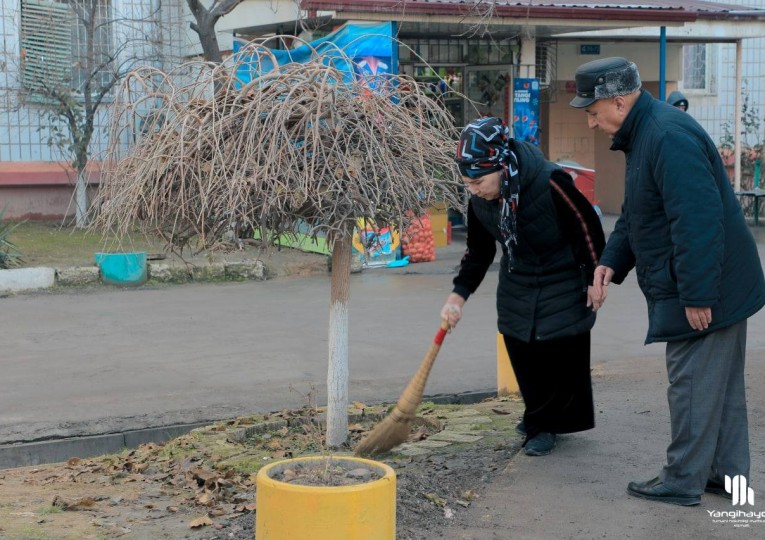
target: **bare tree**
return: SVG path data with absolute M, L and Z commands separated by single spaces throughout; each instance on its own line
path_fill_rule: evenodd
M 203 51 L 203 55 L 206 60 L 210 62 L 220 63 L 222 60 L 222 56 L 215 31 L 215 27 L 219 19 L 230 12 L 244 0 L 213 0 L 212 5 L 207 9 L 200 0 L 187 0 L 188 6 L 195 18 L 196 23 L 190 23 L 190 28 L 198 34 Z
M 158 62 L 162 55 L 157 42 L 159 19 L 158 2 L 145 2 L 143 14 L 127 16 L 117 12 L 109 0 L 68 0 L 61 2 L 21 2 L 21 54 L 22 100 L 30 106 L 39 107 L 48 121 L 49 144 L 61 150 L 77 175 L 74 200 L 77 227 L 86 226 L 88 218 L 87 166 L 91 155 L 91 145 L 97 125 L 101 108 L 106 104 L 115 86 L 127 72 L 137 65 Z
M 120 88 L 110 141 L 137 141 L 129 148 L 113 144 L 100 195 L 104 198 L 97 226 L 118 236 L 127 234 L 135 222 L 161 235 L 174 246 L 214 241 L 231 219 L 255 228 L 264 239 L 306 230 L 311 236 L 325 235 L 332 251 L 329 341 L 327 445 L 334 448 L 347 441 L 348 369 L 348 309 L 352 233 L 359 220 L 372 220 L 379 226 L 392 225 L 403 228 L 439 199 L 459 208 L 458 179 L 453 162 L 455 132 L 450 115 L 409 77 L 388 75 L 385 79 L 353 78 L 346 70 L 352 61 L 337 50 L 316 54 L 310 62 L 279 67 L 244 84 L 235 78 L 236 70 L 278 64 L 267 47 L 255 42 L 226 64 L 194 63 L 179 67 L 178 73 L 196 73 L 201 75 L 180 86 L 178 74 L 144 70 L 133 73 Z M 147 123 L 141 115 L 146 99 L 162 100 L 161 123 L 157 122 L 136 139 L 136 125 Z

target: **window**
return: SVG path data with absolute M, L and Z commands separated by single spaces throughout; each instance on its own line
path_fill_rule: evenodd
M 535 66 L 536 76 L 540 82 L 541 86 L 546 87 L 550 85 L 552 81 L 555 81 L 557 77 L 557 41 L 540 41 L 536 42 L 535 58 L 536 68 Z
M 108 68 L 111 51 L 110 0 L 21 0 L 21 51 L 23 84 L 31 93 L 44 96 L 50 94 L 50 89 L 65 86 L 77 92 L 82 92 L 94 70 L 97 74 L 90 83 L 92 93 L 111 80 Z M 92 53 L 88 48 L 88 34 L 93 36 Z M 92 15 L 91 31 L 81 21 L 91 19 Z
M 716 94 L 716 48 L 710 44 L 694 44 L 683 46 L 683 55 L 682 53 L 683 67 L 682 86 L 683 90 L 698 91 L 698 93 L 712 94 Z

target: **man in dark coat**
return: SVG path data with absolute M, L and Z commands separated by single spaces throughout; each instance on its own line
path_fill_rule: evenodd
M 669 381 L 668 395 L 672 439 L 667 451 L 667 463 L 656 479 L 629 483 L 629 495 L 679 505 L 697 505 L 704 491 L 726 496 L 726 487 L 739 476 L 735 486 L 748 479 L 750 464 L 744 376 L 747 319 L 765 305 L 765 281 L 754 239 L 747 225 L 714 142 L 692 117 L 642 91 L 637 66 L 623 58 L 603 58 L 580 66 L 576 73 L 577 94 L 570 105 L 586 110 L 589 128 L 599 128 L 612 138 L 611 150 L 622 150 L 626 157 L 625 193 L 622 211 L 594 275 L 594 294 L 605 300 L 609 283 L 620 284 L 631 269 L 636 268 L 638 283 L 648 303 L 649 326 L 646 342 L 667 342 L 666 358 Z
M 688 100 L 681 92 L 676 90 L 670 93 L 669 97 L 667 98 L 667 102 L 673 106 L 687 112 L 689 104 Z
M 502 247 L 497 296 L 498 328 L 503 337 L 526 408 L 523 421 L 517 429 L 526 436 L 524 446 L 526 455 L 543 456 L 553 451 L 557 434 L 584 431 L 594 427 L 594 411 L 590 373 L 590 333 L 599 304 L 589 302 L 588 290 L 605 241 L 601 223 L 591 204 L 576 188 L 570 176 L 554 163 L 549 162 L 534 145 L 511 139 L 508 127 L 498 118 L 487 117 L 475 120 L 465 127 L 460 137 L 456 159 L 466 188 L 469 192 L 467 245 L 453 289 L 441 311 L 441 317 L 453 327 L 460 321 L 463 304 L 477 289 L 495 258 L 497 241 Z

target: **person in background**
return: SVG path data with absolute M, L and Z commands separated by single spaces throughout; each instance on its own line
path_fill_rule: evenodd
M 679 91 L 672 91 L 667 100 L 669 104 L 686 112 L 688 111 L 689 102 L 685 96 Z
M 497 241 L 502 248 L 497 295 L 498 327 L 503 337 L 525 405 L 525 414 L 517 429 L 525 435 L 524 448 L 528 456 L 544 456 L 554 449 L 557 434 L 582 431 L 594 428 L 594 412 L 590 372 L 590 334 L 598 304 L 589 302 L 588 290 L 605 241 L 600 220 L 588 200 L 578 191 L 569 175 L 555 164 L 548 161 L 534 145 L 511 139 L 508 127 L 499 118 L 488 117 L 475 120 L 464 128 L 459 139 L 456 160 L 466 188 L 470 193 L 467 214 L 467 247 L 452 287 L 440 315 L 453 329 L 461 319 L 463 305 L 477 289 L 495 258 Z
M 704 492 L 726 496 L 728 478 L 749 476 L 750 462 L 744 374 L 747 320 L 765 305 L 765 280 L 755 243 L 714 142 L 691 116 L 653 97 L 642 88 L 637 65 L 623 58 L 603 58 L 581 65 L 575 74 L 577 96 L 569 104 L 586 112 L 588 127 L 601 130 L 612 139 L 611 150 L 626 153 L 625 194 L 621 213 L 594 274 L 594 302 L 604 302 L 610 283 L 621 284 L 630 270 L 636 269 L 638 283 L 647 301 L 649 322 L 646 343 L 665 342 L 671 435 L 666 464 L 652 480 L 630 482 L 626 491 L 634 497 L 687 506 L 698 505 Z

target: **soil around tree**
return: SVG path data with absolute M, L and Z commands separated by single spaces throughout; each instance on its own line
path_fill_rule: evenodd
M 124 453 L 88 459 L 71 458 L 68 462 L 0 471 L 0 538 L 12 540 L 46 539 L 65 540 L 118 538 L 251 540 L 254 536 L 254 518 L 257 508 L 255 484 L 258 470 L 265 465 L 281 459 L 306 455 L 328 455 L 323 446 L 322 410 L 304 409 L 240 418 L 202 428 L 162 444 L 147 444 Z M 524 409 L 519 398 L 497 398 L 470 405 L 447 405 L 423 404 L 418 412 L 418 421 L 412 428 L 409 443 L 373 459 L 390 465 L 397 475 L 397 540 L 431 540 L 466 525 L 468 507 L 480 503 L 481 494 L 489 481 L 508 465 L 520 448 L 521 439 L 513 430 Z M 357 442 L 385 416 L 387 409 L 356 403 L 349 414 L 349 446 L 333 454 L 348 455 Z M 449 416 L 463 414 L 489 419 L 468 433 L 482 438 L 476 442 L 444 444 L 433 440 L 427 453 L 422 453 L 431 438 L 462 419 Z

